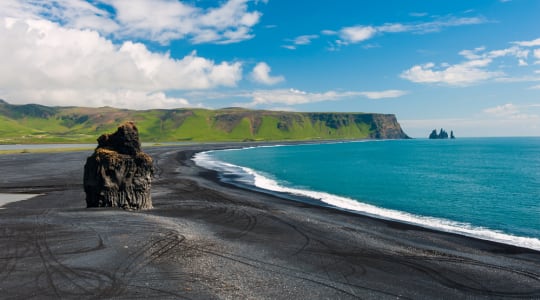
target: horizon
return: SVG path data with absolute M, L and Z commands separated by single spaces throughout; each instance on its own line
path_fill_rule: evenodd
M 6 0 L 0 3 L 0 39 L 5 46 L 0 51 L 3 67 L 0 71 L 0 98 L 11 104 L 38 104 L 50 106 L 108 107 L 135 109 L 206 108 L 213 109 L 234 106 L 238 108 L 306 112 L 362 112 L 394 114 L 407 134 L 415 138 L 427 137 L 433 128 L 453 130 L 457 137 L 540 137 L 540 37 L 539 0 L 496 0 L 437 2 L 389 0 L 368 4 L 352 1 L 312 1 L 308 4 L 273 0 L 185 1 L 169 0 L 142 0 L 128 4 L 110 0 L 86 0 L 33 2 Z

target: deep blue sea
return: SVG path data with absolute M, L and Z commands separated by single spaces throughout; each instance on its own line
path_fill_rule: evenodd
M 217 170 L 243 184 L 274 191 L 310 197 L 339 208 L 357 211 L 363 214 L 415 224 L 426 227 L 540 250 L 540 138 L 462 138 L 454 140 L 430 140 L 426 139 L 370 141 L 248 148 L 239 150 L 212 151 L 198 154 L 194 160 L 201 166 Z

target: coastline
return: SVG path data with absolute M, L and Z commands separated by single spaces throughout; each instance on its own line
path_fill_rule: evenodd
M 264 193 L 291 200 L 353 213 L 369 217 L 417 226 L 428 229 L 461 235 L 478 239 L 540 251 L 540 240 L 537 238 L 517 235 L 448 219 L 439 218 L 413 214 L 408 212 L 385 208 L 365 203 L 361 201 L 343 196 L 339 196 L 325 192 L 310 190 L 282 185 L 276 181 L 267 177 L 256 170 L 228 163 L 212 157 L 211 153 L 217 150 L 201 151 L 193 154 L 191 159 L 199 166 L 217 172 L 221 181 L 231 184 L 237 187 Z M 261 147 L 272 147 L 305 145 L 301 143 L 290 145 L 274 144 L 258 146 L 250 146 L 239 149 L 245 149 Z M 359 142 L 374 142 L 378 140 L 364 140 L 360 141 L 350 141 L 350 143 Z M 238 150 L 236 148 L 222 150 Z
M 0 283 L 0 289 L 13 298 L 42 294 L 46 297 L 65 296 L 141 297 L 184 298 L 390 298 L 485 298 L 540 297 L 540 252 L 433 230 L 413 225 L 380 219 L 307 203 L 291 201 L 275 195 L 241 188 L 222 182 L 217 172 L 196 166 L 191 158 L 196 152 L 250 145 L 222 143 L 173 147 L 156 147 L 146 149 L 154 158 L 158 170 L 153 187 L 154 209 L 140 212 L 127 212 L 119 210 L 85 209 L 80 171 L 88 152 L 45 154 L 26 154 L 0 157 L 0 166 L 8 178 L 0 183 L 0 193 L 20 192 L 45 194 L 35 198 L 9 204 L 1 212 L 4 231 L 1 238 L 8 247 L 0 253 L 1 262 L 8 266 L 0 274 L 5 280 Z M 20 174 L 20 164 L 25 164 L 26 174 Z M 27 289 L 15 288 L 25 283 L 31 283 Z M 21 242 L 38 238 L 36 243 Z M 26 253 L 23 257 L 12 253 Z M 22 268 L 34 262 L 29 269 Z

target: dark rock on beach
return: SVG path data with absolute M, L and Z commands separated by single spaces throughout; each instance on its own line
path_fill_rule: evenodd
M 137 128 L 133 122 L 125 122 L 114 134 L 103 134 L 98 139 L 98 146 L 92 155 L 88 157 L 84 169 L 84 185 L 87 207 L 119 207 L 127 209 L 144 209 L 153 208 L 150 193 L 153 168 L 152 158 L 147 154 L 141 151 L 141 145 Z

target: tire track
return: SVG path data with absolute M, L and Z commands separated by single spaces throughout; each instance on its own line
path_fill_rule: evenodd
M 47 222 L 47 217 L 51 210 L 46 210 L 40 215 L 36 216 L 36 223 L 34 235 L 35 239 L 35 245 L 43 266 L 44 272 L 40 274 L 36 277 L 36 285 L 41 286 L 45 281 L 47 286 L 54 292 L 54 295 L 60 298 L 66 296 L 93 296 L 98 292 L 102 290 L 108 290 L 113 282 L 112 278 L 107 272 L 99 271 L 93 268 L 75 267 L 71 267 L 61 262 L 57 255 L 51 250 L 48 237 L 49 225 Z M 86 253 L 88 249 L 83 249 L 82 253 Z

